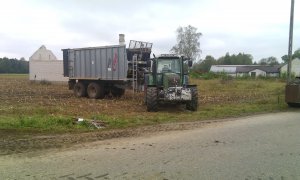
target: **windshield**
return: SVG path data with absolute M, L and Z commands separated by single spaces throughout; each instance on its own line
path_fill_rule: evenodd
M 160 73 L 164 73 L 168 72 L 179 73 L 181 72 L 180 65 L 180 60 L 178 59 L 159 59 L 157 63 L 157 72 Z

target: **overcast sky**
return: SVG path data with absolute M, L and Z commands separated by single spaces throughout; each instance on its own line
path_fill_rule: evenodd
M 76 48 L 80 47 L 112 45 L 118 44 L 118 34 L 124 33 L 127 46 L 130 40 L 139 40 L 153 43 L 153 54 L 168 53 L 176 41 L 176 29 L 180 26 L 184 27 L 190 25 L 196 27 L 203 35 L 200 40 L 202 52 L 201 59 L 210 54 L 216 58 L 223 56 L 228 52 L 233 55 L 242 52 L 253 55 L 255 61 L 274 55 L 280 62 L 282 55 L 287 54 L 288 48 L 288 42 L 290 7 L 291 0 L 181 0 L 80 0 L 9 0 L 0 2 L 0 57 L 19 58 L 24 57 L 28 59 L 42 44 L 54 52 L 58 59 L 62 59 L 62 48 Z M 294 44 L 293 51 L 300 47 L 300 3 L 296 0 L 295 5 L 294 36 Z

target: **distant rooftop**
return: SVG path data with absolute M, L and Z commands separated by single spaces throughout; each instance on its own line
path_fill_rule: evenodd
M 212 65 L 210 71 L 214 72 L 218 72 L 235 73 L 247 73 L 256 69 L 258 69 L 264 71 L 268 73 L 278 73 L 281 66 L 282 65 Z

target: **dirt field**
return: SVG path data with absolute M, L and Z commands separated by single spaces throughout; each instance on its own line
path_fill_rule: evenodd
M 85 143 L 102 140 L 115 138 L 126 137 L 144 136 L 155 133 L 178 130 L 187 130 L 201 127 L 206 125 L 215 123 L 219 122 L 230 121 L 235 120 L 230 118 L 230 119 L 211 120 L 205 121 L 187 122 L 173 123 L 169 123 L 154 125 L 145 126 L 133 128 L 117 129 L 106 130 L 102 131 L 79 133 L 51 134 L 45 134 L 37 133 L 33 136 L 32 132 L 23 133 L 19 134 L 12 131 L 0 131 L 0 136 L 5 138 L 0 140 L 0 155 L 6 155 L 20 153 L 37 154 L 50 149 L 54 149 L 69 148 L 75 145 L 84 145 Z
M 218 79 L 212 80 L 191 80 L 198 86 L 200 106 L 197 112 L 192 112 L 185 110 L 185 105 L 164 105 L 160 107 L 159 112 L 153 113 L 146 112 L 146 108 L 143 102 L 143 92 L 133 95 L 131 91 L 126 91 L 125 96 L 119 99 L 114 99 L 110 97 L 101 100 L 97 100 L 85 98 L 76 98 L 68 88 L 66 84 L 53 84 L 28 82 L 28 75 L 0 75 L 0 154 L 6 154 L 31 151 L 35 149 L 43 149 L 68 146 L 72 144 L 108 138 L 139 135 L 142 132 L 164 131 L 170 129 L 182 129 L 196 127 L 202 124 L 199 121 L 223 118 L 235 117 L 267 112 L 281 111 L 287 109 L 284 99 L 284 82 L 277 80 L 237 80 L 223 81 Z M 79 117 L 86 119 L 92 119 L 103 123 L 106 128 L 98 130 L 91 127 L 87 124 L 79 125 L 72 123 Z M 169 125 L 175 122 L 179 125 Z M 180 124 L 182 122 L 189 122 Z

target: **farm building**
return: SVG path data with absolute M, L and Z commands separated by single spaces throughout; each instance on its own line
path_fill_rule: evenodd
M 291 70 L 292 74 L 293 74 L 298 77 L 300 77 L 300 59 L 298 58 L 294 59 L 293 58 L 291 65 Z M 286 64 L 282 66 L 280 70 L 280 73 L 283 74 L 287 73 L 287 64 Z
M 245 76 L 245 75 L 253 77 L 263 76 L 266 77 L 279 77 L 280 73 L 280 65 L 269 66 L 267 65 L 212 65 L 210 71 L 210 72 L 219 73 L 225 73 L 231 76 L 237 77 L 238 76 Z
M 44 80 L 52 82 L 63 82 L 68 80 L 67 78 L 63 76 L 63 61 L 61 60 L 57 60 L 56 56 L 52 53 L 52 51 L 47 49 L 43 44 L 29 59 L 29 79 L 33 81 L 40 81 Z
M 237 66 L 240 66 L 238 65 L 212 65 L 210 69 L 210 72 L 219 73 L 225 73 L 232 76 L 236 76 L 236 70 Z
M 241 66 L 237 67 L 237 68 L 236 72 L 237 76 L 243 76 L 247 75 L 253 77 L 261 76 L 266 77 L 279 77 L 280 73 L 279 68 L 280 70 L 280 65 L 268 66 L 260 66 L 255 65 L 251 66 Z

